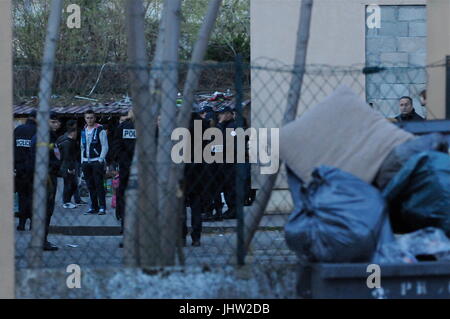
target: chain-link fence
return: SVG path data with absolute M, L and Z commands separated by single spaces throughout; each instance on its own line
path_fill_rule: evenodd
M 285 110 L 289 87 L 293 71 L 272 61 L 248 65 L 238 61 L 226 64 L 172 65 L 142 69 L 128 66 L 77 68 L 57 67 L 52 100 L 53 113 L 42 114 L 41 121 L 50 121 L 49 137 L 36 137 L 36 124 L 32 112 L 36 103 L 29 95 L 37 95 L 37 80 L 21 81 L 25 67 L 17 69 L 15 75 L 15 98 L 23 106 L 15 106 L 15 119 L 30 117 L 24 126 L 17 126 L 15 132 L 15 177 L 17 229 L 16 236 L 16 269 L 42 267 L 59 268 L 72 264 L 100 267 L 107 266 L 224 265 L 249 263 L 296 263 L 296 255 L 287 248 L 284 238 L 284 226 L 292 209 L 292 203 L 284 173 L 280 174 L 248 251 L 244 245 L 244 237 L 248 231 L 245 220 L 260 192 L 262 171 L 272 173 L 278 169 L 278 157 L 265 146 L 272 130 L 280 127 Z M 306 68 L 298 111 L 298 117 L 342 85 L 346 85 L 363 98 L 376 110 L 391 119 L 399 113 L 398 104 L 400 96 L 411 96 L 416 111 L 421 117 L 433 118 L 420 103 L 420 95 L 427 85 L 428 67 L 340 67 L 313 65 Z M 181 94 L 189 68 L 201 73 L 200 86 L 187 112 L 183 111 L 189 98 Z M 39 146 L 48 149 L 48 167 L 42 167 L 43 159 L 36 156 Z M 34 172 L 45 169 L 45 182 L 33 185 Z M 47 206 L 38 224 L 35 207 Z M 32 194 L 39 189 L 46 189 L 48 195 L 40 198 Z M 148 80 L 140 78 L 138 74 L 147 74 Z M 85 82 L 81 74 L 90 75 Z M 248 134 L 242 134 L 239 128 L 245 129 Z M 257 153 L 252 142 L 259 145 Z

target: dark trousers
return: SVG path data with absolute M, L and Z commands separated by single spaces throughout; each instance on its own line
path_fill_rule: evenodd
M 73 195 L 75 203 L 81 203 L 81 199 L 78 185 L 79 183 L 80 169 L 80 165 L 77 161 L 75 172 L 75 189 Z
M 205 187 L 208 191 L 203 194 L 206 202 L 205 206 L 207 211 L 212 211 L 213 209 L 217 212 L 222 210 L 223 206 L 221 194 L 223 190 L 224 178 L 223 171 L 217 162 L 212 164 L 208 164 L 210 165 L 210 172 L 209 176 L 206 176 L 204 180 Z
M 229 210 L 234 212 L 236 205 L 236 166 L 234 165 L 227 165 L 224 170 L 224 184 L 223 191 L 225 200 Z
M 106 195 L 104 185 L 104 163 L 97 161 L 94 162 L 86 162 L 82 164 L 82 168 L 83 172 L 89 191 L 91 202 L 91 207 L 93 210 L 97 210 L 100 208 L 106 209 Z
M 213 207 L 216 211 L 221 211 L 223 207 L 222 199 L 221 194 L 221 192 L 217 192 L 213 199 Z
M 77 188 L 77 178 L 75 174 L 65 173 L 63 177 L 64 182 L 63 197 L 63 202 L 65 203 L 69 203 L 74 195 Z
M 202 198 L 196 194 L 192 194 L 189 198 L 190 205 L 191 209 L 191 225 L 192 229 L 191 236 L 192 240 L 195 241 L 200 240 L 201 236 L 202 228 L 202 221 L 203 205 Z M 187 218 L 186 209 L 183 209 L 182 225 L 182 235 L 184 239 L 187 235 L 188 231 L 187 226 Z
M 53 174 L 49 174 L 49 177 L 47 183 L 47 209 L 46 213 L 45 234 L 45 241 L 47 241 L 48 234 L 49 232 L 49 228 L 55 205 L 55 200 L 57 188 L 57 175 Z
M 124 224 L 125 208 L 125 192 L 128 184 L 130 173 L 130 166 L 128 165 L 119 164 L 119 186 L 117 190 L 116 197 L 116 216 L 121 219 L 122 233 L 123 231 Z
M 32 215 L 32 207 L 33 185 L 33 175 L 29 174 L 17 174 L 15 178 L 15 187 L 18 194 L 19 213 L 18 215 L 20 219 L 24 221 L 29 218 L 31 219 Z

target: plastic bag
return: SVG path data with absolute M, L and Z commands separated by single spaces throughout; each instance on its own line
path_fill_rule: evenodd
M 422 229 L 415 232 L 399 236 L 398 235 L 397 241 L 402 249 L 407 250 L 413 255 L 417 257 L 418 256 L 430 255 L 434 256 L 437 260 L 444 259 L 450 255 L 450 241 L 442 230 L 437 228 L 431 227 L 426 228 Z
M 377 261 L 375 262 L 380 264 L 387 263 L 415 263 L 421 260 L 428 261 L 433 260 L 437 260 L 441 261 L 450 260 L 450 241 L 441 229 L 432 227 L 428 227 L 411 233 L 397 236 L 396 241 L 381 245 Z
M 388 202 L 392 226 L 395 233 L 407 233 L 428 227 L 436 227 L 444 230 L 448 237 L 450 233 L 450 155 L 431 151 L 418 154 L 409 159 L 400 171 L 391 181 L 383 191 L 383 195 Z
M 387 158 L 383 162 L 375 178 L 374 183 L 379 189 L 384 189 L 394 176 L 400 171 L 403 166 L 412 156 L 425 151 L 437 151 L 445 153 L 448 153 L 448 143 L 444 135 L 434 133 L 415 138 L 399 145 L 391 151 Z
M 397 241 L 382 244 L 377 251 L 377 256 L 376 260 L 371 261 L 374 263 L 380 264 L 399 263 L 406 263 L 408 264 L 417 263 L 418 261 L 414 255 L 407 249 L 401 247 Z
M 395 237 L 393 233 L 389 218 L 386 214 L 384 220 L 383 225 L 379 235 L 378 245 L 375 253 L 372 259 L 372 263 L 380 264 L 393 263 L 413 263 L 417 262 L 416 258 L 406 249 L 400 246 Z
M 315 169 L 312 175 L 312 180 L 307 187 L 288 169 L 288 181 L 294 203 L 294 208 L 285 227 L 285 235 L 288 246 L 295 251 L 301 260 L 307 262 L 364 262 L 371 261 L 378 243 L 379 234 L 385 218 L 385 202 L 379 191 L 374 187 L 354 176 L 335 168 L 323 166 Z

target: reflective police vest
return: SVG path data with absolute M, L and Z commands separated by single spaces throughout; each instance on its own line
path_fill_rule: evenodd
M 14 131 L 14 165 L 15 169 L 19 171 L 23 171 L 28 170 L 32 168 L 31 157 L 31 142 L 32 138 L 36 133 L 36 123 L 32 120 L 28 120 L 25 124 L 18 126 Z

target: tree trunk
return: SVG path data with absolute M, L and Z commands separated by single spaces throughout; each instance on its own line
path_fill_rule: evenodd
M 181 0 L 166 0 L 165 5 L 165 13 L 164 18 L 165 22 L 164 51 L 164 61 L 163 65 L 164 75 L 162 82 L 161 98 L 162 102 L 160 116 L 160 122 L 158 138 L 158 148 L 157 157 L 159 194 L 158 203 L 160 215 L 160 227 L 165 230 L 162 232 L 161 241 L 162 261 L 163 265 L 173 265 L 175 262 L 176 225 L 177 221 L 174 202 L 171 197 L 174 195 L 174 189 L 169 187 L 169 178 L 172 161 L 171 156 L 172 143 L 171 136 L 176 124 L 176 104 L 178 89 L 178 52 L 180 32 L 180 18 Z
M 29 266 L 37 268 L 42 265 L 42 254 L 45 237 L 47 202 L 47 190 L 49 155 L 49 120 L 51 91 L 54 72 L 55 57 L 59 33 L 63 1 L 61 0 L 52 0 L 45 44 L 40 83 L 39 100 L 39 108 L 37 114 L 37 119 L 36 152 L 34 178 L 33 197 L 32 237 L 30 247 Z
M 142 0 L 127 0 L 128 53 L 130 65 L 131 90 L 133 101 L 133 109 L 135 116 L 135 125 L 137 137 L 136 145 L 138 181 L 137 200 L 133 204 L 138 206 L 136 211 L 127 211 L 125 215 L 134 214 L 129 222 L 137 224 L 138 243 L 138 249 L 131 241 L 127 240 L 123 243 L 132 246 L 124 248 L 138 250 L 138 265 L 143 266 L 153 266 L 157 264 L 160 253 L 159 248 L 159 231 L 157 207 L 150 200 L 157 189 L 155 179 L 156 175 L 155 166 L 151 159 L 156 150 L 155 131 L 150 123 L 155 123 L 154 115 L 150 108 L 151 102 L 149 87 L 148 59 L 146 52 L 146 44 L 144 34 L 144 9 Z M 131 223 L 130 228 L 134 228 Z
M 177 117 L 177 128 L 188 128 L 190 123 L 192 107 L 194 100 L 194 94 L 198 86 L 201 69 L 199 66 L 203 61 L 214 25 L 217 18 L 222 0 L 210 0 L 205 19 L 201 27 L 193 52 L 192 57 L 183 92 L 183 103 Z M 182 217 L 180 214 L 186 209 L 184 205 L 184 193 L 181 185 L 184 172 L 184 163 L 171 165 L 169 183 L 169 189 L 175 189 L 177 195 L 175 200 L 174 208 L 177 222 L 175 235 L 180 245 L 181 235 L 181 226 Z
M 302 0 L 301 5 L 299 22 L 297 34 L 297 40 L 293 74 L 290 85 L 286 109 L 283 120 L 283 126 L 295 119 L 300 98 L 304 73 L 305 71 L 307 51 L 310 30 L 310 26 L 313 0 Z M 244 235 L 244 247 L 247 252 L 252 240 L 267 206 L 267 204 L 271 196 L 272 190 L 278 176 L 278 172 L 264 178 L 263 184 L 251 209 L 245 217 L 245 225 L 246 231 Z

